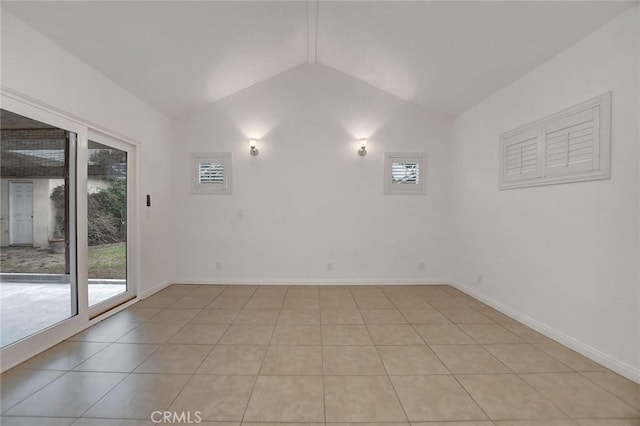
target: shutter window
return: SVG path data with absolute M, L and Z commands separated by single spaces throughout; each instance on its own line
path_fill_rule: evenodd
M 532 123 L 501 135 L 501 160 L 500 189 L 609 178 L 611 118 L 611 92 L 605 94 Z
M 191 185 L 193 194 L 231 194 L 231 153 L 194 153 L 192 156 L 192 180 Z
M 424 163 L 425 153 L 385 153 L 385 181 L 384 188 L 385 194 L 390 195 L 398 194 L 401 195 L 421 195 L 426 193 L 426 182 L 424 174 Z
M 413 162 L 393 162 L 391 168 L 391 172 L 392 180 L 393 184 L 419 184 L 420 180 L 420 164 Z

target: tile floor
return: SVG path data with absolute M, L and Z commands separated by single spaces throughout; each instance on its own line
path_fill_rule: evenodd
M 378 423 L 397 425 L 500 426 L 640 426 L 640 387 L 449 286 L 273 287 L 173 285 L 1 375 L 1 425 L 48 426 L 150 426 L 153 411 L 171 411 L 183 416 L 183 425 L 202 418 L 202 424 L 255 426 L 259 423 L 317 424 Z

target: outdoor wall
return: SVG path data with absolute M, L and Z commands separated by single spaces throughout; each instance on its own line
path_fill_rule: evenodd
M 178 282 L 261 283 L 419 283 L 444 282 L 449 275 L 448 240 L 444 225 L 448 214 L 450 121 L 322 65 L 303 65 L 224 99 L 177 121 L 175 125 L 173 165 L 173 263 Z M 427 195 L 383 195 L 383 155 L 387 152 L 426 152 Z M 190 165 L 192 152 L 232 152 L 233 193 L 229 195 L 194 195 L 190 193 Z M 357 156 L 356 139 L 369 137 L 368 155 Z M 259 138 L 259 155 L 254 157 L 249 154 L 248 137 Z
M 584 353 L 637 380 L 640 366 L 639 191 L 639 12 L 636 6 L 556 57 L 455 119 L 452 150 L 453 278 L 459 286 L 502 307 Z M 612 148 L 611 179 L 498 191 L 499 134 L 609 91 L 612 91 Z
M 54 107 L 87 122 L 138 142 L 139 187 L 138 202 L 139 216 L 141 281 L 143 294 L 168 283 L 173 275 L 169 234 L 172 202 L 170 198 L 171 177 L 171 121 L 152 107 L 144 103 L 103 75 L 26 25 L 9 13 L 2 10 L 2 86 Z M 150 209 L 145 206 L 144 194 L 152 194 L 153 205 Z

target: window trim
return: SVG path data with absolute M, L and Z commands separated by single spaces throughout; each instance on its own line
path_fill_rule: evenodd
M 211 194 L 228 195 L 232 193 L 232 156 L 230 152 L 224 153 L 206 153 L 201 152 L 197 153 L 192 153 L 190 173 L 191 173 L 191 194 Z M 224 163 L 223 184 L 201 184 L 199 181 L 199 164 L 206 161 L 211 162 Z
M 387 152 L 384 157 L 384 195 L 424 195 L 427 193 L 426 170 L 425 166 L 426 160 L 426 153 L 416 152 Z M 392 178 L 392 166 L 394 162 L 410 162 L 419 164 L 419 183 L 415 184 L 401 184 L 393 183 Z
M 501 134 L 499 146 L 499 190 L 527 187 L 605 179 L 610 177 L 611 125 L 611 103 L 612 91 L 603 94 L 515 129 Z M 592 108 L 598 108 L 598 138 L 597 143 L 594 147 L 594 168 L 588 170 L 546 175 L 546 137 L 545 129 L 547 125 L 559 120 Z M 506 180 L 506 163 L 505 158 L 508 139 L 524 132 L 536 133 L 538 140 L 538 168 L 535 177 Z

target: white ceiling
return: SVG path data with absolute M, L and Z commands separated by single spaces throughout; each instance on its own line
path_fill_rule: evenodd
M 405 99 L 447 114 L 458 114 L 562 51 L 637 2 L 558 2 L 305 2 L 93 2 L 4 2 L 2 7 L 105 74 L 123 87 L 170 116 L 176 117 L 304 63 L 316 61 Z

